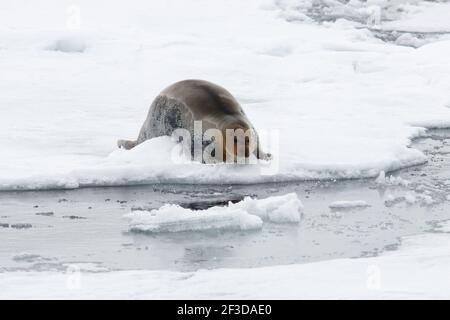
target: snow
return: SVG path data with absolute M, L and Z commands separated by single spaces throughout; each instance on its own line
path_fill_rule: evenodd
M 403 195 L 397 195 L 387 194 L 384 202 L 387 207 L 390 207 L 397 204 L 405 202 L 409 205 L 415 204 L 417 203 L 423 206 L 428 206 L 432 205 L 436 203 L 432 196 L 425 194 L 407 192 L 409 193 L 407 193 Z
M 277 223 L 296 223 L 300 222 L 303 206 L 296 193 L 291 193 L 283 196 L 269 197 L 261 200 L 248 197 L 242 201 L 235 204 L 231 203 L 224 207 L 218 206 L 209 208 L 205 210 L 193 210 L 184 208 L 178 205 L 171 204 L 167 204 L 157 209 L 149 211 L 141 210 L 136 210 L 124 216 L 129 220 L 129 230 L 135 232 L 147 232 L 151 233 L 193 231 L 230 230 L 236 230 L 241 231 L 261 229 L 264 220 Z
M 409 33 L 405 33 L 401 35 L 395 40 L 396 45 L 397 44 L 400 45 L 416 47 L 419 47 L 427 43 L 427 41 L 419 38 Z
M 415 203 L 417 199 L 416 196 L 410 193 L 406 193 L 408 194 L 405 194 L 405 201 L 409 204 L 413 204 Z
M 434 206 L 440 200 L 422 185 L 416 187 L 406 180 L 388 172 L 427 162 L 425 154 L 411 147 L 411 140 L 426 135 L 426 128 L 445 128 L 450 126 L 450 1 L 394 0 L 311 1 L 305 0 L 218 0 L 98 1 L 78 0 L 72 4 L 56 0 L 2 0 L 0 4 L 0 190 L 32 190 L 167 183 L 192 184 L 244 184 L 322 179 L 374 178 L 376 185 L 409 187 L 408 193 L 381 188 L 385 206 L 410 205 Z M 0 298 L 111 298 L 142 299 L 147 298 L 224 299 L 359 298 L 450 299 L 450 225 L 447 221 L 437 225 L 434 233 L 403 237 L 400 249 L 370 258 L 328 260 L 311 263 L 246 269 L 219 269 L 184 272 L 137 270 L 111 271 L 99 264 L 83 262 L 63 265 L 68 272 L 0 272 Z M 173 82 L 189 78 L 205 79 L 224 86 L 236 97 L 259 133 L 265 150 L 273 154 L 273 160 L 250 165 L 219 164 L 209 165 L 188 161 L 171 137 L 159 137 L 146 142 L 129 151 L 117 149 L 117 139 L 135 139 L 155 96 Z M 241 202 L 194 211 L 171 203 L 150 211 L 134 211 L 128 215 L 130 232 L 258 231 L 267 223 L 300 223 L 303 217 L 303 204 L 295 193 L 261 199 L 246 198 Z M 46 263 L 53 258 L 19 250 L 9 258 L 16 264 Z M 333 210 L 369 206 L 364 200 L 340 200 L 329 204 Z M 29 231 L 35 224 L 7 222 L 0 226 Z M 330 217 L 341 217 L 343 213 L 328 209 Z
M 403 238 L 401 248 L 397 251 L 384 253 L 380 256 L 371 258 L 329 260 L 307 264 L 266 267 L 262 268 L 199 270 L 195 272 L 145 271 L 84 272 L 73 265 L 67 273 L 45 272 L 22 272 L 0 273 L 0 299 L 97 299 L 101 298 L 118 299 L 448 299 L 450 283 L 450 257 L 449 252 L 450 234 L 446 233 L 410 236 Z
M 426 162 L 423 152 L 409 147 L 412 139 L 425 133 L 424 126 L 450 126 L 450 111 L 447 106 L 450 100 L 450 41 L 443 38 L 423 45 L 416 49 L 384 42 L 374 36 L 366 22 L 381 7 L 380 28 L 418 26 L 414 31 L 449 30 L 449 3 L 440 3 L 375 1 L 368 6 L 362 1 L 352 1 L 345 5 L 327 1 L 330 9 L 324 7 L 325 13 L 338 12 L 337 16 L 325 23 L 317 23 L 307 1 L 258 1 L 145 1 L 141 0 L 100 2 L 81 0 L 72 6 L 56 0 L 42 0 L 38 4 L 23 0 L 3 0 L 0 5 L 0 93 L 0 141 L 2 157 L 0 169 L 0 190 L 17 190 L 70 188 L 151 183 L 257 183 L 311 179 L 328 179 L 376 177 L 381 173 Z M 164 88 L 174 82 L 186 78 L 206 79 L 224 86 L 237 98 L 260 134 L 265 149 L 274 155 L 273 161 L 246 166 L 188 164 L 177 156 L 177 147 L 171 140 L 162 138 L 149 141 L 133 151 L 116 150 L 116 139 L 135 139 L 153 98 Z M 413 41 L 404 36 L 398 42 Z
M 248 197 L 244 198 L 244 200 L 235 204 L 230 204 L 229 207 L 236 208 L 240 208 L 246 211 L 250 214 L 258 216 L 262 219 L 275 223 L 296 223 L 300 222 L 303 214 L 304 206 L 296 193 L 290 193 L 282 196 L 274 196 L 263 199 L 256 199 Z
M 81 37 L 73 36 L 69 36 L 71 37 L 67 37 L 59 39 L 58 39 L 53 43 L 46 48 L 49 50 L 51 50 L 64 52 L 69 53 L 67 52 L 81 53 L 85 51 L 89 45 L 85 42 L 87 41 Z
M 329 206 L 330 208 L 335 209 L 355 208 L 362 208 L 370 206 L 366 201 L 362 200 L 356 200 L 354 201 L 338 201 L 332 202 Z
M 420 201 L 421 199 L 422 204 L 427 205 L 431 205 L 435 203 L 434 199 L 429 195 L 419 195 L 418 197 Z
M 386 178 L 386 173 L 383 171 L 381 171 L 377 178 L 375 180 L 376 183 L 380 185 L 395 185 L 407 187 L 408 186 L 410 182 L 408 180 L 401 178 L 403 177 L 390 175 Z

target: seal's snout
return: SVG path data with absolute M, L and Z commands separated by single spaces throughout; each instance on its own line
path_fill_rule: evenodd
M 257 144 L 255 133 L 254 134 L 253 130 L 247 127 L 237 126 L 232 126 L 226 129 L 225 139 L 226 143 L 225 147 L 226 151 L 235 161 L 239 159 L 245 158 L 249 158 L 254 152 L 256 150 Z

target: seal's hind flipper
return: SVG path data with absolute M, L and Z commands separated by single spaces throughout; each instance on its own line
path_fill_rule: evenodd
M 117 144 L 119 148 L 123 148 L 127 150 L 129 150 L 133 148 L 137 145 L 137 141 L 123 140 L 118 140 Z

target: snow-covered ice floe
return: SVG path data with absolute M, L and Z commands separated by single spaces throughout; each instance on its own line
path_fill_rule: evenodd
M 374 36 L 365 21 L 375 12 L 363 1 L 308 1 L 236 0 L 162 1 L 129 0 L 126 11 L 120 1 L 108 2 L 106 11 L 104 2 L 79 0 L 81 28 L 68 31 L 60 16 L 67 11 L 66 3 L 55 0 L 42 0 L 32 7 L 26 0 L 1 0 L 0 5 L 0 57 L 0 143 L 1 147 L 0 190 L 20 190 L 159 183 L 255 183 L 317 179 L 376 177 L 382 170 L 386 172 L 426 162 L 426 157 L 418 150 L 408 148 L 412 139 L 425 133 L 424 126 L 450 126 L 450 64 L 450 41 L 445 39 L 426 44 L 417 49 L 384 42 Z M 201 78 L 222 85 L 235 96 L 260 134 L 264 148 L 275 156 L 273 162 L 248 166 L 206 165 L 173 161 L 174 143 L 162 138 L 150 141 L 129 152 L 115 151 L 117 139 L 135 139 L 154 97 L 167 85 L 186 78 Z M 381 9 L 381 29 L 385 23 L 391 28 L 409 25 L 411 31 L 425 30 L 439 20 L 439 31 L 449 31 L 449 3 L 383 1 L 375 1 Z M 316 23 L 314 13 L 337 14 L 325 23 Z M 415 24 L 419 25 L 421 30 L 412 30 Z
M 193 272 L 149 271 L 142 270 L 102 272 L 59 273 L 55 272 L 12 272 L 0 273 L 0 299 L 51 299 L 55 298 L 68 299 L 97 299 L 101 298 L 120 299 L 284 299 L 449 299 L 450 276 L 450 234 L 444 233 L 438 234 L 434 233 L 401 238 L 402 244 L 398 251 L 388 252 L 376 257 L 353 259 L 341 259 L 302 264 L 256 268 L 200 270 Z M 78 286 L 72 287 L 73 277 L 76 277 Z
M 213 207 L 203 210 L 193 210 L 184 208 L 178 205 L 171 204 L 167 204 L 158 209 L 147 211 L 137 210 L 125 215 L 125 218 L 129 220 L 129 230 L 137 232 L 148 232 L 152 233 L 169 232 L 194 231 L 223 230 L 253 230 L 261 228 L 264 220 L 276 223 L 296 223 L 300 222 L 303 211 L 303 206 L 296 193 L 291 193 L 283 196 L 275 196 L 260 200 L 247 197 L 242 201 L 234 204 L 230 202 L 226 207 L 219 206 Z
M 385 206 L 390 207 L 400 203 L 404 202 L 409 205 L 415 204 L 419 204 L 423 206 L 428 206 L 432 205 L 436 203 L 435 198 L 434 200 L 432 196 L 425 194 L 415 193 L 409 192 L 403 195 L 397 195 L 387 194 L 384 201 Z

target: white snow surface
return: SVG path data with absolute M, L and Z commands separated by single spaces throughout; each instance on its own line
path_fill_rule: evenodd
M 151 233 L 168 232 L 195 231 L 226 230 L 238 230 L 242 231 L 260 229 L 263 224 L 263 220 L 278 223 L 296 223 L 300 222 L 303 211 L 303 206 L 296 193 L 292 193 L 282 196 L 277 196 L 259 200 L 248 197 L 242 201 L 234 204 L 230 202 L 227 207 L 217 206 L 202 210 L 193 210 L 184 208 L 178 205 L 171 204 L 167 204 L 158 209 L 150 210 L 152 211 L 137 210 L 123 216 L 129 220 L 129 230 L 136 232 L 147 232 Z
M 321 24 L 308 19 L 290 22 L 275 1 L 262 0 L 128 1 L 75 1 L 43 0 L 36 2 L 21 0 L 3 0 L 0 4 L 0 141 L 1 148 L 0 190 L 62 188 L 149 183 L 254 183 L 313 179 L 375 177 L 382 171 L 388 171 L 424 162 L 426 157 L 419 151 L 408 147 L 412 138 L 424 133 L 423 126 L 450 126 L 450 41 L 436 41 L 416 49 L 383 42 L 372 35 L 368 30 L 342 20 Z M 275 156 L 271 162 L 245 166 L 188 164 L 179 157 L 176 145 L 167 137 L 148 142 L 131 151 L 116 150 L 116 139 L 135 139 L 154 97 L 170 83 L 189 78 L 205 79 L 223 85 L 237 98 L 260 134 L 264 148 Z M 394 17 L 398 24 L 405 20 L 427 31 L 437 20 L 442 31 L 450 26 L 448 15 L 450 4 L 415 1 L 411 8 Z M 365 18 L 368 13 L 361 1 L 351 1 L 356 10 Z
M 450 246 L 450 233 L 442 234 L 425 234 L 403 238 L 400 250 L 386 253 L 375 258 L 345 259 L 331 260 L 306 264 L 265 267 L 261 268 L 200 270 L 195 272 L 143 271 L 84 272 L 74 273 L 75 266 L 68 273 L 44 272 L 22 272 L 0 273 L 0 299 L 97 299 L 101 298 L 120 299 L 303 299 L 450 299 Z

